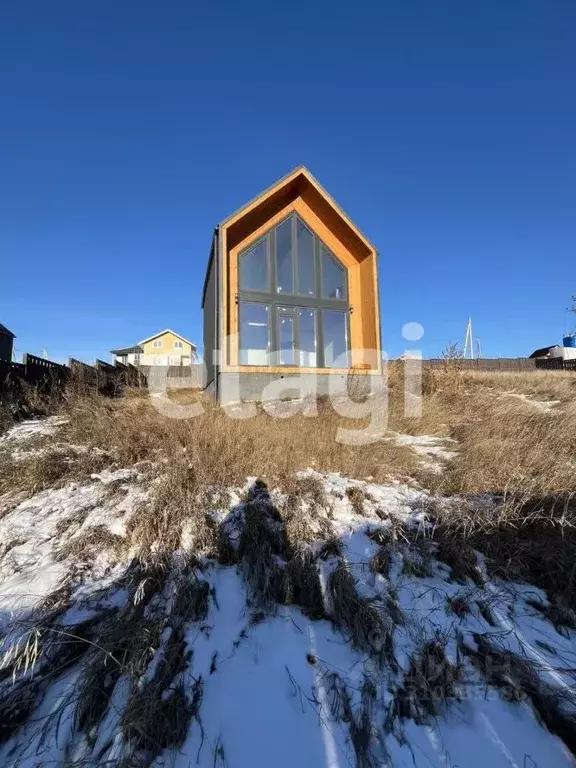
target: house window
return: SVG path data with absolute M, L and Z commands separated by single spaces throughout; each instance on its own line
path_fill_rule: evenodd
M 330 367 L 345 368 L 349 366 L 349 358 L 347 336 L 347 320 L 346 313 L 337 311 L 327 310 L 322 310 L 322 329 L 324 353 L 324 363 L 325 367 Z
M 322 283 L 322 296 L 326 298 L 341 299 L 346 299 L 346 272 L 343 267 L 322 244 L 320 247 L 321 257 Z
M 276 258 L 276 289 L 278 293 L 291 294 L 294 292 L 293 287 L 293 279 L 294 265 L 292 243 L 292 219 L 289 218 L 276 227 L 275 234 Z
M 349 367 L 349 335 L 348 324 L 349 306 L 346 268 L 296 214 L 291 214 L 263 236 L 252 246 L 239 254 L 239 290 L 238 294 L 240 339 L 239 364 L 261 366 L 274 365 L 308 367 Z
M 162 346 L 162 339 L 158 339 L 153 341 L 153 348 L 161 348 Z
M 315 284 L 314 237 L 312 233 L 300 219 L 296 217 L 296 230 L 298 261 L 298 287 L 297 294 L 305 296 L 314 296 L 316 291 Z
M 265 304 L 241 302 L 240 307 L 240 364 L 245 365 L 265 366 L 269 365 L 270 340 L 270 307 Z
M 316 320 L 316 313 L 314 309 L 308 309 L 300 308 L 298 311 L 298 319 L 299 341 L 298 347 L 300 354 L 300 359 L 299 364 L 303 367 L 317 367 L 317 343 Z
M 268 252 L 268 238 L 263 238 L 251 247 L 240 256 L 239 273 L 241 290 L 260 291 L 268 291 L 269 287 Z
M 290 307 L 278 307 L 277 316 L 278 358 L 279 365 L 296 365 L 296 345 L 295 322 L 295 314 L 296 308 Z
M 183 344 L 182 341 L 175 340 L 173 343 L 174 350 L 175 349 L 181 349 L 183 348 Z

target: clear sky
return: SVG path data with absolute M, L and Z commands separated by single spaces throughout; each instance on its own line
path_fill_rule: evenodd
M 405 0 L 347 3 L 333 0 L 201 2 L 170 0 L 20 0 L 0 4 L 0 320 L 17 334 L 16 349 L 62 358 L 72 355 L 89 361 L 169 327 L 201 344 L 200 294 L 213 226 L 298 164 L 305 164 L 379 249 L 383 341 L 390 356 L 403 352 L 402 324 L 414 320 L 425 326 L 424 355 L 437 356 L 450 340 L 462 339 L 469 314 L 486 356 L 520 356 L 561 339 L 570 293 L 576 293 L 576 3 L 572 0 Z

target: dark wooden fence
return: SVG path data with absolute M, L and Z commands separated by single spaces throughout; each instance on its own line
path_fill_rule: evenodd
M 538 369 L 567 371 L 576 372 L 576 359 L 564 360 L 561 358 L 546 358 L 544 359 L 537 359 L 535 362 Z
M 473 360 L 453 358 L 455 359 L 433 359 L 423 360 L 423 366 L 429 369 L 446 368 L 452 366 L 456 369 L 466 371 L 503 372 L 528 372 L 538 370 L 554 370 L 576 372 L 576 360 L 564 360 L 560 358 L 533 359 L 529 358 L 498 358 L 494 359 L 482 358 Z
M 60 396 L 68 384 L 97 389 L 100 393 L 112 396 L 120 394 L 126 386 L 143 386 L 146 382 L 144 376 L 137 368 L 120 364 L 112 365 L 98 360 L 93 367 L 71 357 L 67 366 L 29 354 L 24 354 L 22 364 L 0 360 L 0 403 L 7 401 L 16 408 L 26 400 L 26 385 L 33 387 L 43 395 L 52 396 Z
M 456 367 L 460 370 L 473 371 L 499 371 L 506 372 L 533 371 L 536 367 L 536 360 L 529 358 L 481 358 L 472 360 L 459 358 L 449 359 L 431 359 L 422 361 L 424 366 L 430 368 L 441 368 L 452 365 Z

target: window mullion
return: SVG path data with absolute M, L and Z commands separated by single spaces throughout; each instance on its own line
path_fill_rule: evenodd
M 300 351 L 300 317 L 299 308 L 295 306 L 294 313 L 294 339 L 293 343 L 294 349 L 293 353 L 294 357 L 295 365 L 299 367 L 301 366 Z
M 276 238 L 274 229 L 271 229 L 268 235 L 268 266 L 270 281 L 269 290 L 271 294 L 275 294 L 277 289 L 277 278 L 276 255 Z
M 323 324 L 322 311 L 319 307 L 315 313 L 316 317 L 316 323 L 317 345 L 317 364 L 319 368 L 324 368 L 324 351 L 323 328 Z
M 298 263 L 297 240 L 297 220 L 295 215 L 292 215 L 291 229 L 292 245 L 293 276 L 293 287 L 292 294 L 295 295 L 299 293 L 298 276 Z

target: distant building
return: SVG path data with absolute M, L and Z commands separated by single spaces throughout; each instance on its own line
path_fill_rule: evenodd
M 561 358 L 565 360 L 569 360 L 576 359 L 576 348 L 567 346 L 563 346 L 557 344 L 535 350 L 530 356 L 531 359 L 542 359 Z
M 532 359 L 546 359 L 559 356 L 558 354 L 552 354 L 553 351 L 558 351 L 563 348 L 556 344 L 546 347 L 535 350 L 529 357 Z
M 179 334 L 167 329 L 148 338 L 131 347 L 115 349 L 110 351 L 116 361 L 123 364 L 131 364 L 137 366 L 181 366 L 190 365 L 196 358 L 196 345 Z
M 5 326 L 0 323 L 0 360 L 12 361 L 13 353 L 13 341 L 16 335 Z

